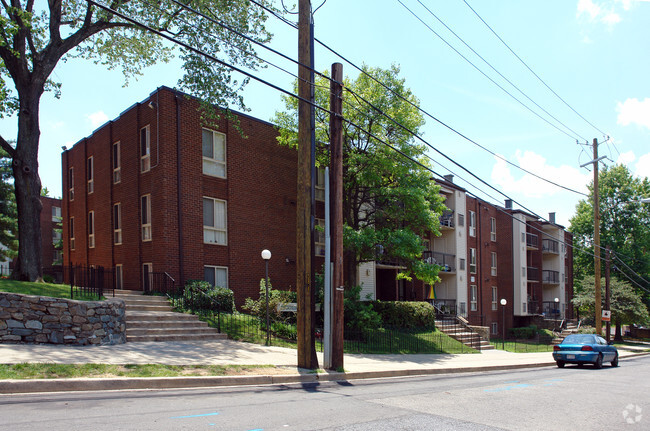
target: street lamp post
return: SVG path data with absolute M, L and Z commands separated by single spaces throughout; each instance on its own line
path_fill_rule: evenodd
M 270 345 L 270 329 L 269 306 L 269 289 L 268 285 L 269 261 L 271 257 L 271 253 L 268 249 L 265 249 L 261 252 L 261 256 L 265 263 L 266 268 L 265 277 L 266 306 L 266 345 Z
M 502 349 L 505 350 L 505 310 L 507 303 L 507 299 L 503 298 L 499 301 L 502 306 Z
M 555 326 L 557 329 L 558 324 L 557 323 L 559 312 L 559 298 L 555 297 L 554 299 L 555 307 L 554 311 L 555 317 Z

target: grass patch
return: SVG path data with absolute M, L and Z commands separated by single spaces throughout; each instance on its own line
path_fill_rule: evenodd
M 70 286 L 63 284 L 44 283 L 19 281 L 8 279 L 0 279 L 0 291 L 4 292 L 31 295 L 70 299 L 71 295 Z M 83 296 L 77 293 L 76 292 L 74 299 L 77 300 L 97 300 L 97 296 Z
M 553 345 L 524 340 L 505 340 L 505 347 L 503 347 L 504 344 L 501 339 L 490 339 L 490 343 L 497 349 L 515 353 L 528 353 L 551 352 L 553 351 Z
M 44 379 L 67 378 L 100 378 L 123 377 L 170 377 L 193 376 L 223 376 L 249 374 L 269 374 L 284 370 L 271 365 L 252 365 L 248 366 L 236 365 L 189 365 L 179 366 L 155 364 L 135 364 L 123 365 L 101 364 L 59 364 L 37 363 L 22 363 L 20 364 L 0 364 L 0 379 Z

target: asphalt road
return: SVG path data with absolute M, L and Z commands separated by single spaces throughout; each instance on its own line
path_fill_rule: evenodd
M 0 396 L 0 430 L 243 430 L 462 430 L 646 430 L 650 429 L 650 356 L 623 360 L 618 368 L 605 367 L 601 370 L 571 366 L 561 369 L 550 367 L 517 371 L 443 375 L 316 384 L 153 391 L 124 391 L 80 393 L 56 393 Z

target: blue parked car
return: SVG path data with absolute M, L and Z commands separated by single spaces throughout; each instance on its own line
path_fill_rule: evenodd
M 618 367 L 618 350 L 612 345 L 608 345 L 605 339 L 598 335 L 590 334 L 570 334 L 560 344 L 553 347 L 553 358 L 556 362 L 558 367 L 562 368 L 568 363 L 578 364 L 578 366 L 582 366 L 586 363 L 593 364 L 596 369 L 602 368 L 603 362 L 610 362 L 612 367 Z

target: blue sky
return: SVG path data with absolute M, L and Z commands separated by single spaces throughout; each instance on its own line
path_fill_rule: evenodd
M 599 150 L 613 161 L 625 163 L 634 175 L 650 177 L 650 57 L 647 50 L 650 37 L 650 0 L 551 0 L 543 2 L 525 2 L 514 0 L 466 0 L 499 35 L 559 95 L 591 123 L 611 137 Z M 516 164 L 563 185 L 585 192 L 593 173 L 578 166 L 592 159 L 590 150 L 535 116 L 478 72 L 436 36 L 396 0 L 357 1 L 327 0 L 315 15 L 315 36 L 355 63 L 385 68 L 398 63 L 406 82 L 420 100 L 422 108 L 465 135 Z M 163 64 L 144 71 L 144 75 L 124 86 L 122 72 L 78 60 L 60 63 L 52 78 L 63 83 L 60 101 L 47 94 L 42 99 L 40 167 L 42 182 L 56 197 L 61 195 L 61 145 L 69 147 L 160 86 L 174 86 L 181 74 L 178 63 Z M 604 139 L 603 134 L 581 119 L 546 88 L 508 51 L 462 0 L 400 0 L 413 12 L 494 80 L 549 121 L 554 122 L 477 58 L 425 9 L 424 5 L 528 96 L 589 143 L 593 138 Z M 429 119 L 422 129 L 424 139 L 490 183 L 541 216 L 555 210 L 558 222 L 567 225 L 581 196 L 544 183 L 494 157 Z M 282 106 L 279 92 L 253 82 L 245 91 L 245 101 L 254 116 L 268 121 Z M 271 17 L 268 26 L 275 35 L 272 47 L 296 58 L 298 36 L 293 29 Z M 470 180 L 470 184 L 457 177 L 456 183 L 483 197 L 478 189 L 488 189 L 433 152 L 436 171 L 446 174 L 450 171 Z M 258 72 L 260 76 L 290 90 L 293 77 L 271 68 Z M 321 49 L 316 49 L 316 68 L 328 71 L 332 62 L 341 60 Z M 10 118 L 0 120 L 0 132 L 7 139 L 15 138 L 16 120 Z M 501 204 L 504 198 L 492 190 L 487 200 Z M 355 77 L 356 70 L 344 63 L 344 74 Z M 274 59 L 294 73 L 296 66 Z M 263 57 L 272 60 L 271 55 L 259 50 Z

